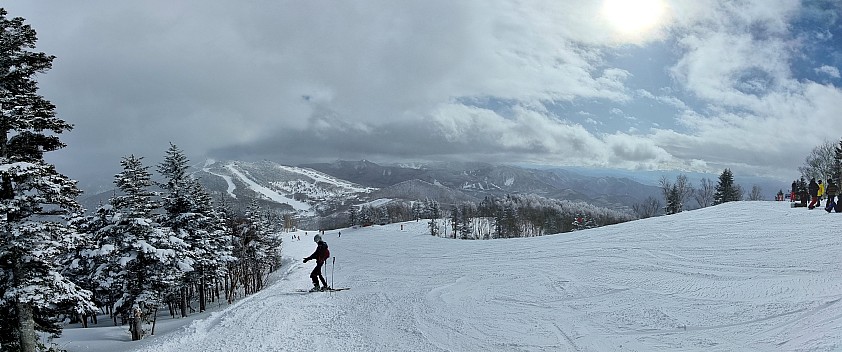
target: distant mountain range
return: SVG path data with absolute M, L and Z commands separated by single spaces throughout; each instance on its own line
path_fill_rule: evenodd
M 209 160 L 192 168 L 192 175 L 218 199 L 242 210 L 255 199 L 263 206 L 281 211 L 293 211 L 304 215 L 325 216 L 345 210 L 352 205 L 374 202 L 382 203 L 391 200 L 414 200 L 433 199 L 445 205 L 469 201 L 477 202 L 488 196 L 503 196 L 507 194 L 535 194 L 550 198 L 584 202 L 617 210 L 630 210 L 633 205 L 641 202 L 648 196 L 660 197 L 660 190 L 657 186 L 645 185 L 624 177 L 601 177 L 587 176 L 561 169 L 540 170 L 514 166 L 479 163 L 438 163 L 406 165 L 382 165 L 368 161 L 342 161 L 288 166 L 269 161 L 250 162 Z M 105 202 L 114 194 L 114 190 L 91 195 L 80 200 L 90 210 Z
M 507 194 L 536 194 L 548 198 L 583 202 L 620 211 L 629 211 L 633 205 L 641 203 L 650 196 L 662 201 L 661 189 L 652 182 L 636 180 L 618 173 L 600 175 L 595 170 L 539 169 L 516 166 L 469 162 L 458 163 L 394 164 L 379 164 L 369 161 L 338 161 L 330 163 L 317 163 L 289 166 L 270 161 L 249 162 L 232 160 L 226 161 L 208 160 L 192 167 L 191 172 L 218 201 L 223 200 L 236 209 L 243 209 L 254 200 L 269 209 L 297 212 L 305 216 L 327 216 L 347 209 L 352 205 L 368 203 L 383 204 L 391 200 L 413 201 L 427 199 L 435 200 L 445 205 L 468 201 L 477 202 L 488 196 L 503 196 Z M 80 201 L 88 210 L 106 202 L 114 193 L 114 189 L 82 197 Z M 771 199 L 773 192 L 777 192 L 778 183 L 762 184 L 766 198 Z M 695 202 L 690 200 L 684 209 L 696 208 Z M 706 176 L 715 182 L 717 176 Z M 675 176 L 667 175 L 672 181 Z

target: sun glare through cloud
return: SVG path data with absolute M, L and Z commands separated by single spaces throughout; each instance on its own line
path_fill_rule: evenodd
M 616 32 L 620 41 L 630 41 L 635 42 L 644 41 L 650 37 L 655 31 L 655 30 L 666 22 L 668 6 L 664 0 L 604 0 L 602 6 L 601 13 L 604 18 Z

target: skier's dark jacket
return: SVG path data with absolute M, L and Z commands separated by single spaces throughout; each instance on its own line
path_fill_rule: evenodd
M 836 195 L 838 191 L 838 187 L 835 183 L 831 182 L 828 182 L 827 189 L 826 187 L 825 194 L 829 196 L 834 196 Z
M 809 185 L 809 193 L 811 197 L 818 197 L 819 185 L 813 180 L 812 179 Z
M 318 265 L 322 265 L 328 258 L 330 254 L 327 243 L 323 241 L 318 241 L 316 250 L 312 254 L 304 259 L 309 260 L 316 259 Z

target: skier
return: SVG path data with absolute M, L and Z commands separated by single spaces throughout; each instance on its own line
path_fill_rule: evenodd
M 836 202 L 835 197 L 838 191 L 838 187 L 832 179 L 827 179 L 827 185 L 825 191 L 825 195 L 826 193 L 828 199 L 826 205 L 825 210 L 829 213 L 836 208 Z
M 808 209 L 811 210 L 815 208 L 816 204 L 818 201 L 818 195 L 819 187 L 817 183 L 816 182 L 815 178 L 812 178 L 808 187 L 809 194 L 811 198 L 811 201 L 809 205 L 808 204 Z
M 795 202 L 796 200 L 796 194 L 798 190 L 798 185 L 797 181 L 793 181 L 791 187 L 791 191 L 790 198 L 791 202 Z
M 304 263 L 314 258 L 317 262 L 317 265 L 311 273 L 310 276 L 314 286 L 309 292 L 322 291 L 326 291 L 331 289 L 324 278 L 321 273 L 322 266 L 326 260 L 330 257 L 330 254 L 327 243 L 323 241 L 321 235 L 316 234 L 313 241 L 317 243 L 317 249 L 309 256 L 303 259 Z M 319 281 L 321 281 L 322 286 L 319 285 Z
M 817 182 L 819 187 L 817 195 L 818 203 L 817 201 L 816 207 L 820 207 L 821 206 L 820 204 L 825 192 L 825 186 L 822 182 L 822 180 L 818 180 Z

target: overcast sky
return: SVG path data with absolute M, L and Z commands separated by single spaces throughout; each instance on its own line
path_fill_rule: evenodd
M 737 174 L 765 175 L 792 180 L 813 146 L 842 138 L 842 2 L 835 0 L 747 0 L 743 1 L 651 0 L 586 0 L 508 1 L 501 0 L 341 1 L 58 1 L 7 0 L 2 3 L 12 17 L 21 16 L 38 31 L 38 50 L 57 56 L 52 70 L 39 77 L 40 93 L 57 105 L 58 114 L 76 128 L 63 138 L 69 147 L 50 156 L 62 172 L 78 179 L 96 175 L 110 177 L 119 169 L 120 156 L 135 154 L 157 163 L 171 141 L 186 151 L 190 159 L 267 159 L 289 164 L 342 159 L 378 161 L 470 160 L 507 163 L 720 172 L 727 166 Z

